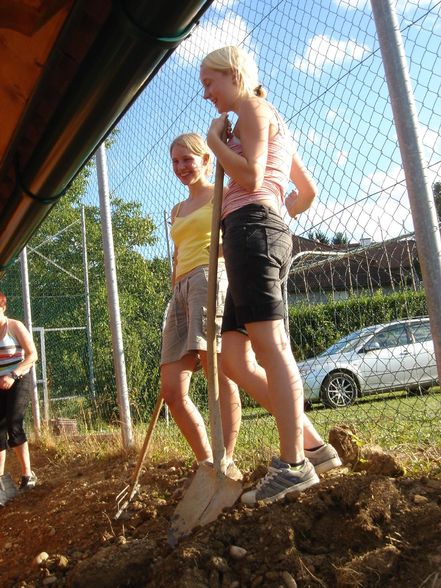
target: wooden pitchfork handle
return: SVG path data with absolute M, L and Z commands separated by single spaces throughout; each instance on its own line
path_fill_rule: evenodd
M 131 490 L 130 495 L 136 488 L 140 475 L 141 470 L 146 456 L 149 450 L 151 442 L 152 436 L 153 431 L 156 425 L 158 418 L 162 408 L 163 403 L 163 399 L 161 395 L 158 395 L 156 402 L 149 424 L 141 451 L 138 460 L 137 464 L 132 477 L 132 481 L 130 486 Z M 128 499 L 131 500 L 132 496 Z
M 114 519 L 118 519 L 127 508 L 129 504 L 137 493 L 139 480 L 142 467 L 150 446 L 153 431 L 155 427 L 163 404 L 163 400 L 160 394 L 157 399 L 140 454 L 130 482 L 117 496 L 116 500 L 118 507 L 117 513 L 115 514 Z
M 215 323 L 217 302 L 217 278 L 219 247 L 219 236 L 223 191 L 224 171 L 218 159 L 216 164 L 211 233 L 209 260 L 207 312 L 207 369 L 208 401 L 212 446 L 214 466 L 218 474 L 226 472 L 226 457 L 224 442 L 219 397 L 216 333 L 216 327 Z M 221 137 L 224 143 L 226 142 L 228 122 L 227 117 Z

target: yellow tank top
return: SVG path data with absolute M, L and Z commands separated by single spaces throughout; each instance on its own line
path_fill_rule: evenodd
M 203 265 L 208 265 L 209 261 L 209 251 L 211 235 L 211 228 L 213 205 L 212 199 L 206 204 L 187 215 L 183 217 L 179 217 L 179 208 L 173 221 L 170 234 L 175 246 L 177 250 L 177 255 L 175 273 L 176 278 L 185 274 L 197 267 Z

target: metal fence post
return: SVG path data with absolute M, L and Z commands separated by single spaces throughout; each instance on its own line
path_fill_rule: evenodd
M 88 348 L 89 378 L 89 385 L 92 396 L 95 400 L 95 387 L 94 368 L 93 355 L 92 332 L 90 301 L 90 293 L 89 282 L 88 263 L 86 229 L 84 205 L 81 209 L 82 248 L 83 260 L 84 289 L 85 293 L 86 321 L 87 344 Z
M 29 278 L 27 256 L 27 250 L 25 246 L 20 254 L 20 263 L 22 287 L 23 304 L 24 314 L 24 323 L 32 337 L 32 319 L 30 299 Z M 39 403 L 37 386 L 37 382 L 35 366 L 32 366 L 31 371 L 31 392 L 32 406 L 34 425 L 34 430 L 37 436 L 39 436 L 41 429 L 41 420 Z
M 112 228 L 105 145 L 101 144 L 96 153 L 97 174 L 99 195 L 104 252 L 105 272 L 107 287 L 114 364 L 116 379 L 117 395 L 120 414 L 123 447 L 128 450 L 133 444 L 133 435 L 128 392 L 122 334 L 119 300 Z
M 403 43 L 395 10 L 390 0 L 371 0 L 372 7 L 391 101 L 392 108 L 404 170 L 410 205 L 415 231 L 415 236 L 430 319 L 439 378 L 441 372 L 441 241 L 434 199 L 425 175 L 423 148 L 414 98 L 407 66 Z

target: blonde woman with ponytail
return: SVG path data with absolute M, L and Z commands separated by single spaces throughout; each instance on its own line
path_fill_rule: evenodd
M 266 98 L 266 93 L 259 80 L 257 67 L 253 58 L 239 47 L 229 46 L 213 51 L 203 59 L 200 69 L 200 78 L 204 91 L 204 99 L 210 100 L 221 116 L 213 120 L 207 134 L 207 143 L 230 178 L 223 200 L 221 220 L 224 256 L 229 284 L 226 299 L 222 327 L 222 362 L 224 373 L 275 416 L 280 438 L 280 455 L 272 459 L 267 474 L 254 489 L 242 495 L 242 502 L 252 505 L 259 501 L 271 503 L 292 492 L 300 492 L 319 482 L 318 475 L 342 464 L 333 447 L 323 441 L 304 413 L 303 386 L 284 326 L 284 306 L 281 285 L 289 270 L 292 256 L 292 236 L 281 216 L 281 208 L 284 203 L 291 216 L 296 216 L 309 208 L 316 195 L 316 186 L 295 150 L 291 135 L 279 112 Z M 228 112 L 233 112 L 238 118 L 225 144 L 220 137 Z M 296 188 L 285 198 L 290 179 Z

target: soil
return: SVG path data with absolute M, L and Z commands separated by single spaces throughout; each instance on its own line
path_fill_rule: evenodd
M 133 470 L 133 463 L 120 456 L 92 459 L 77 454 L 59 461 L 51 451 L 32 448 L 33 466 L 40 480 L 37 487 L 18 496 L 0 508 L 0 587 L 66 586 L 76 588 L 156 587 L 205 588 L 383 587 L 392 588 L 441 588 L 441 481 L 439 475 L 417 479 L 405 478 L 400 461 L 376 448 L 357 449 L 350 430 L 333 431 L 332 441 L 343 458 L 345 467 L 322 476 L 321 484 L 296 497 L 288 497 L 276 504 L 254 508 L 237 505 L 222 513 L 216 521 L 198 529 L 173 548 L 166 542 L 171 519 L 189 472 L 180 461 L 145 466 L 142 474 L 140 492 L 120 518 L 115 520 L 116 506 L 115 497 Z M 246 485 L 263 473 L 260 469 L 245 476 Z M 11 455 L 8 465 L 15 461 Z

